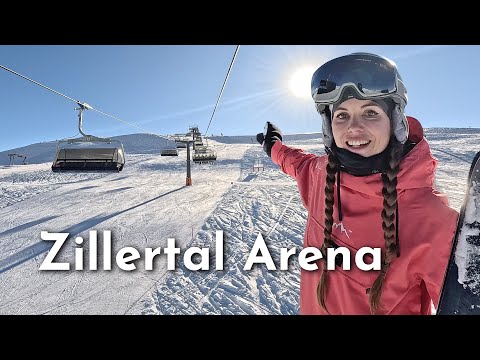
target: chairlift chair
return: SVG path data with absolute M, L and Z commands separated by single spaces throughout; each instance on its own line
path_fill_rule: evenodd
M 207 146 L 202 144 L 203 145 L 196 145 L 195 148 L 195 152 L 200 153 L 206 153 L 207 149 L 208 149 Z
M 176 149 L 163 149 L 161 152 L 161 156 L 178 156 L 178 150 Z
M 203 145 L 203 141 L 201 136 L 199 134 L 195 139 L 194 144 L 196 145 L 194 146 Z
M 193 162 L 196 163 L 202 164 L 215 162 L 217 160 L 217 156 L 216 152 L 209 147 L 207 139 L 205 137 L 206 143 L 206 144 L 199 145 L 195 145 L 195 149 L 192 158 Z
M 93 109 L 87 103 L 77 103 L 80 107 L 74 110 L 79 110 L 78 119 L 79 117 L 79 131 L 83 136 L 78 138 L 62 140 L 58 141 L 57 145 L 56 154 L 51 167 L 53 172 L 64 171 L 92 171 L 96 170 L 105 171 L 122 171 L 125 163 L 125 154 L 123 145 L 120 141 L 107 138 L 102 138 L 85 134 L 82 129 L 82 112 L 87 109 Z
M 216 161 L 217 157 L 216 152 L 213 150 L 205 146 L 201 146 L 195 148 L 195 150 L 192 156 L 192 159 L 194 163 L 198 163 L 202 164 L 207 163 L 212 163 Z
M 175 146 L 167 147 L 161 150 L 161 156 L 178 156 L 178 152 L 177 148 L 176 143 L 175 141 Z M 171 139 L 167 141 L 167 145 L 170 142 L 174 142 Z
M 187 146 L 188 145 L 184 142 L 175 141 L 176 143 L 176 147 L 177 149 L 182 148 L 186 148 Z

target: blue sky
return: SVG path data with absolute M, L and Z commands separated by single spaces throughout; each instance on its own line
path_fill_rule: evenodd
M 292 75 L 303 67 L 314 69 L 334 57 L 357 51 L 366 51 L 386 56 L 396 62 L 408 90 L 409 98 L 406 113 L 418 118 L 425 127 L 480 127 L 480 118 L 474 108 L 479 92 L 476 82 L 480 77 L 480 45 L 441 46 L 437 45 L 327 45 L 241 45 L 222 96 L 208 131 L 208 135 L 250 135 L 262 131 L 266 120 L 275 122 L 285 134 L 321 131 L 321 122 L 311 99 L 295 96 L 290 84 Z M 201 132 L 206 130 L 237 45 L 0 45 L 0 64 L 72 98 L 87 103 L 96 109 L 136 125 L 152 133 L 169 134 L 186 132 L 190 125 L 198 125 Z M 39 142 L 57 140 L 78 135 L 77 111 L 75 103 L 0 68 L 0 151 Z M 83 132 L 102 137 L 137 133 L 143 130 L 92 111 L 85 111 Z

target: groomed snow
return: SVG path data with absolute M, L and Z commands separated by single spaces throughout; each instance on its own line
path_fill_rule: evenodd
M 56 146 L 55 142 L 37 144 L 0 153 L 0 304 L 0 314 L 298 314 L 299 278 L 300 269 L 296 257 L 292 257 L 288 271 L 268 271 L 265 266 L 256 266 L 252 271 L 244 271 L 243 267 L 258 233 L 262 233 L 277 267 L 279 263 L 279 248 L 295 248 L 300 251 L 307 216 L 294 181 L 280 171 L 263 152 L 252 136 L 209 139 L 207 144 L 217 152 L 217 163 L 204 165 L 192 164 L 192 186 L 186 186 L 186 149 L 179 149 L 179 157 L 160 156 L 161 149 L 169 146 L 166 141 L 150 135 L 137 134 L 113 138 L 125 144 L 126 162 L 123 172 L 53 173 L 50 168 Z M 449 196 L 451 206 L 459 211 L 466 189 L 466 179 L 472 158 L 479 149 L 480 129 L 427 129 L 425 133 L 439 162 L 436 181 L 438 188 Z M 112 230 L 113 253 L 126 246 L 136 247 L 143 256 L 135 262 L 137 270 L 123 272 L 112 261 L 112 270 L 88 271 L 88 239 L 90 230 L 97 230 L 100 241 L 104 230 Z M 75 238 L 80 235 L 84 240 L 85 271 L 40 271 L 39 267 L 52 244 L 40 239 L 41 231 L 66 232 L 70 235 L 57 260 L 74 263 Z M 177 257 L 176 270 L 167 270 L 166 255 L 157 256 L 153 271 L 145 270 L 143 252 L 146 247 L 165 247 L 169 238 L 174 238 L 182 251 Z M 195 246 L 211 248 L 210 270 L 191 271 L 185 265 L 182 257 L 185 249 Z M 286 137 L 286 143 L 320 155 L 324 152 L 319 134 Z M 214 240 L 217 229 L 224 232 L 224 271 L 215 270 Z M 12 152 L 28 154 L 28 165 L 8 166 L 8 154 Z M 264 166 L 264 171 L 252 171 L 256 159 Z M 99 247 L 99 270 L 102 265 L 102 248 Z M 476 219 L 480 215 L 469 213 Z

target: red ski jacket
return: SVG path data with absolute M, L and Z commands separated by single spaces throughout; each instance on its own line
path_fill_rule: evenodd
M 434 174 L 438 161 L 432 156 L 429 145 L 422 132 L 421 139 L 400 163 L 400 171 L 397 178 L 400 256 L 393 260 L 385 278 L 381 298 L 382 309 L 376 314 L 431 314 L 431 300 L 437 306 L 456 227 L 458 212 L 449 207 L 447 196 L 434 188 Z M 341 223 L 338 218 L 337 182 L 334 190 L 335 198 L 332 240 L 339 246 L 349 248 L 351 255 L 351 270 L 343 270 L 340 266 L 328 271 L 328 284 L 326 296 L 326 305 L 330 314 L 370 314 L 368 290 L 379 274 L 378 270 L 361 271 L 354 262 L 356 251 L 363 247 L 381 248 L 384 255 L 385 246 L 381 215 L 383 208 L 382 182 L 380 173 L 360 177 L 341 172 L 340 194 L 343 217 Z M 327 157 L 304 153 L 301 149 L 289 147 L 278 141 L 272 148 L 271 157 L 274 163 L 278 164 L 283 172 L 296 179 L 301 197 L 308 214 L 304 238 L 304 247 L 319 247 L 323 244 L 326 172 Z M 301 268 L 300 303 L 300 314 L 326 314 L 317 301 L 316 290 L 324 261 L 317 260 L 318 270 L 311 271 Z

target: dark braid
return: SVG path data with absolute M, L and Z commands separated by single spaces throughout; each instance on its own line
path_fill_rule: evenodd
M 337 174 L 338 163 L 333 154 L 329 154 L 326 169 L 327 177 L 326 175 L 325 198 L 325 218 L 324 241 L 320 250 L 321 250 L 324 260 L 324 265 L 321 277 L 317 287 L 317 299 L 322 308 L 328 313 L 325 302 L 327 283 L 327 263 L 326 265 L 327 248 L 332 247 L 331 236 L 333 224 L 334 191 L 335 178 L 336 172 Z
M 399 253 L 399 247 L 395 225 L 397 209 L 397 175 L 399 171 L 399 164 L 402 158 L 403 152 L 403 146 L 393 135 L 390 141 L 390 154 L 389 167 L 382 175 L 383 188 L 382 193 L 384 198 L 383 205 L 383 210 L 381 214 L 382 220 L 382 226 L 386 248 L 385 257 L 382 262 L 381 272 L 377 278 L 369 291 L 370 303 L 370 310 L 373 315 L 380 307 L 380 300 L 384 279 L 387 271 L 392 261 Z M 328 313 L 325 302 L 327 285 L 327 269 L 326 262 L 327 248 L 332 247 L 331 240 L 331 235 L 333 224 L 334 193 L 335 177 L 338 167 L 338 163 L 333 154 L 329 154 L 326 169 L 327 170 L 325 192 L 325 218 L 324 241 L 322 245 L 321 250 L 325 262 L 321 277 L 317 287 L 317 299 L 322 308 Z
M 383 205 L 383 210 L 381 214 L 382 220 L 382 226 L 384 233 L 385 247 L 386 245 L 385 257 L 382 262 L 380 274 L 374 282 L 369 292 L 370 304 L 370 310 L 373 315 L 380 307 L 380 299 L 385 276 L 389 268 L 391 263 L 399 254 L 399 245 L 396 236 L 396 216 L 398 208 L 397 197 L 397 175 L 399 171 L 399 164 L 402 158 L 403 146 L 393 135 L 390 141 L 391 149 L 389 167 L 382 175 L 383 188 L 382 193 L 384 198 Z

